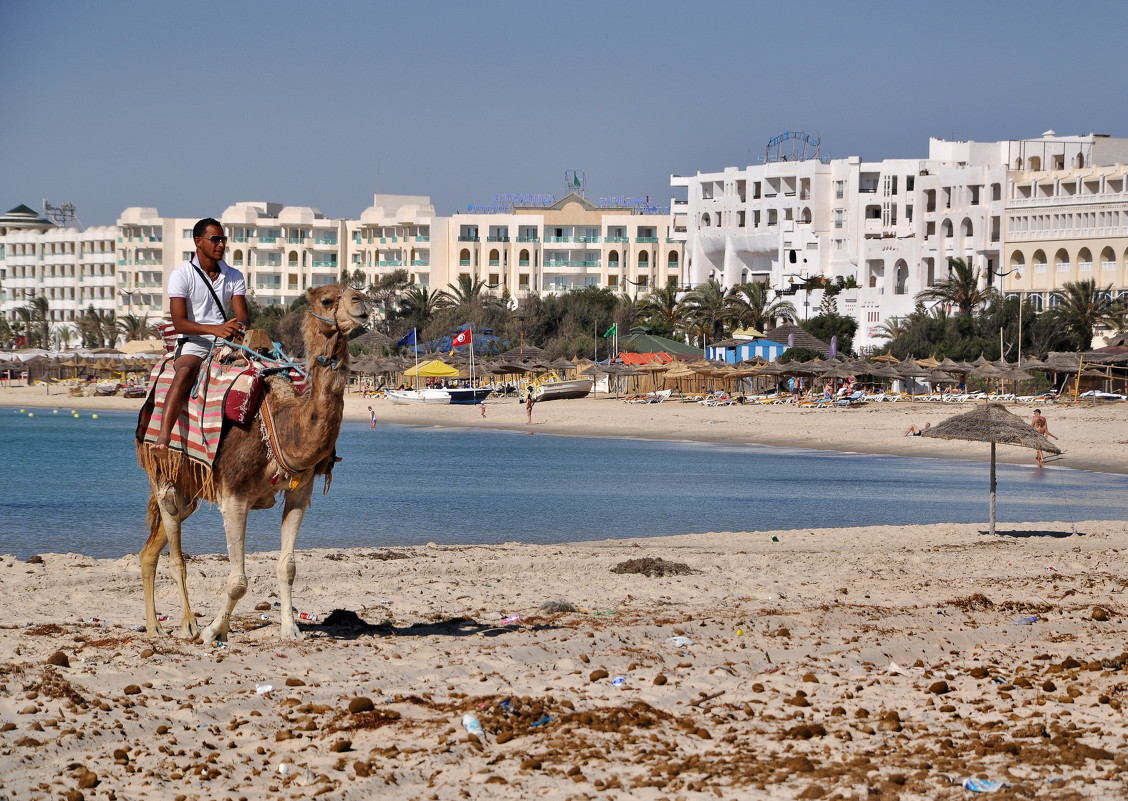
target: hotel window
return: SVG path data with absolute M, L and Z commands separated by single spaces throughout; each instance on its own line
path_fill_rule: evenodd
M 843 228 L 844 211 L 841 209 L 835 209 L 833 213 L 834 228 L 839 229 Z
M 843 199 L 844 195 L 845 181 L 840 180 L 834 182 L 835 195 L 835 199 Z

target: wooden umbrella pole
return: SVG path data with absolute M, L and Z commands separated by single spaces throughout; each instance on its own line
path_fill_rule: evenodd
M 991 441 L 990 480 L 989 523 L 989 534 L 994 536 L 996 527 L 996 443 Z

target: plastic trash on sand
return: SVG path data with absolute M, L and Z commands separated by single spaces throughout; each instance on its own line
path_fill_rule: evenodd
M 468 733 L 477 737 L 480 741 L 484 742 L 485 738 L 485 734 L 483 726 L 477 717 L 471 713 L 465 713 L 462 719 L 462 724 L 464 728 Z
M 611 682 L 613 686 L 617 687 L 621 687 L 625 684 L 626 678 L 623 676 L 617 676 Z
M 521 622 L 521 618 L 519 614 L 514 614 L 509 616 L 505 617 L 500 621 L 500 625 L 512 625 L 517 624 Z
M 1039 618 L 1035 615 L 1031 615 L 1027 616 L 1022 616 L 1012 621 L 1016 624 L 1021 625 L 1029 625 L 1037 622 Z
M 268 694 L 273 691 L 273 686 L 270 684 L 261 683 L 256 685 L 256 694 L 260 695 L 264 695 Z
M 991 793 L 1008 786 L 1005 782 L 998 781 L 984 780 L 973 778 L 965 778 L 962 784 L 964 788 L 973 792 L 984 793 Z
M 693 645 L 693 643 L 687 636 L 672 636 L 665 639 L 669 643 L 677 647 L 687 647 Z

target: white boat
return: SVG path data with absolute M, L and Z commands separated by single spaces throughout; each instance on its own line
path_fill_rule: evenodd
M 422 390 L 387 390 L 386 395 L 393 404 L 402 405 L 428 404 L 443 405 L 451 404 L 451 395 L 446 389 L 424 389 Z
M 586 397 L 592 389 L 594 382 L 592 378 L 583 378 L 574 380 L 545 382 L 537 387 L 534 397 L 537 402 L 556 399 L 581 398 Z

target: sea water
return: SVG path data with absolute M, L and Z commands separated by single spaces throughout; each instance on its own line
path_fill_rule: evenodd
M 320 480 L 299 536 L 298 548 L 338 548 L 449 544 L 544 543 L 706 532 L 949 522 L 985 522 L 988 514 L 988 463 L 901 457 L 716 443 L 571 437 L 488 430 L 344 423 L 336 446 L 340 457 L 329 494 L 322 497 Z M 134 414 L 81 411 L 77 419 L 67 410 L 28 409 L 34 416 L 4 407 L 0 412 L 0 553 L 25 558 L 36 553 L 73 552 L 111 558 L 136 553 L 146 538 L 147 479 L 135 461 Z M 1064 469 L 1052 464 L 1044 470 L 1008 465 L 998 466 L 998 521 L 1128 519 L 1127 476 Z M 183 542 L 188 553 L 224 553 L 226 544 L 219 512 L 206 504 L 185 523 Z M 248 551 L 278 549 L 281 503 L 272 510 L 251 512 L 247 534 Z

